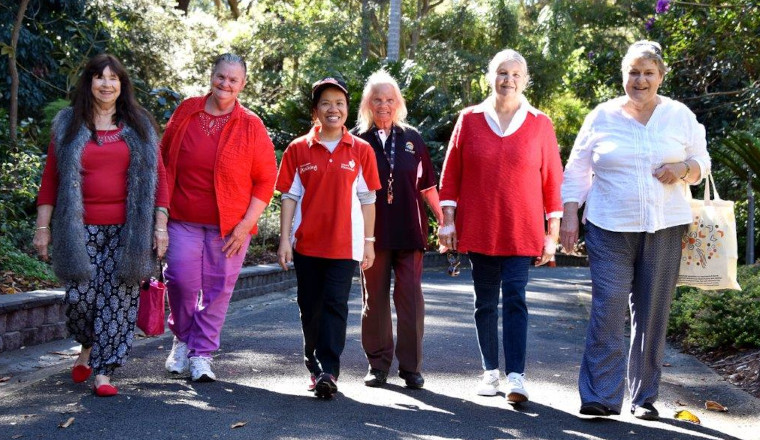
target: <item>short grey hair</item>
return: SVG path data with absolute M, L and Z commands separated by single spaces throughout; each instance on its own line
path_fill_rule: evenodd
M 397 106 L 393 123 L 402 126 L 406 125 L 406 118 L 408 111 L 404 99 L 397 82 L 385 69 L 381 69 L 370 75 L 365 85 L 360 103 L 357 120 L 357 125 L 360 133 L 365 133 L 371 128 L 374 122 L 373 120 L 374 116 L 370 107 L 370 103 L 376 87 L 383 85 L 389 85 L 393 90 L 394 97 L 397 103 Z
M 488 83 L 492 85 L 496 77 L 498 68 L 502 63 L 510 61 L 518 62 L 523 68 L 525 76 L 525 86 L 527 87 L 530 83 L 530 79 L 527 62 L 523 56 L 518 52 L 512 49 L 506 49 L 497 53 L 491 60 L 488 65 L 488 71 L 486 77 Z
M 220 63 L 224 62 L 232 64 L 236 64 L 240 65 L 243 69 L 244 73 L 244 78 L 247 74 L 247 67 L 244 59 L 240 56 L 236 54 L 230 53 L 225 53 L 220 55 L 213 61 L 212 70 L 212 74 L 215 73 Z
M 662 51 L 660 44 L 654 41 L 645 40 L 641 40 L 632 44 L 628 49 L 621 63 L 621 70 L 624 75 L 627 69 L 634 60 L 639 59 L 651 60 L 655 62 L 662 76 L 666 74 L 668 70 L 667 66 L 663 60 Z

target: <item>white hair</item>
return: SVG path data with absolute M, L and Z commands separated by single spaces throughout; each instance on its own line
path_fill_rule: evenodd
M 530 81 L 527 63 L 524 57 L 518 52 L 511 49 L 506 49 L 497 53 L 491 60 L 488 65 L 488 71 L 486 77 L 489 84 L 493 84 L 496 77 L 498 68 L 503 62 L 514 61 L 518 63 L 523 67 L 525 78 L 525 82 L 526 88 Z
M 396 125 L 406 126 L 406 118 L 408 111 L 397 81 L 384 69 L 380 69 L 372 74 L 368 78 L 364 88 L 358 112 L 357 125 L 360 133 L 365 133 L 373 126 L 374 120 L 374 116 L 371 109 L 370 104 L 376 88 L 382 85 L 387 85 L 391 86 L 397 105 L 393 121 L 392 122 Z

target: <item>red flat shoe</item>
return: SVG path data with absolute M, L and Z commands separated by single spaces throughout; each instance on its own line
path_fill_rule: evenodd
M 72 379 L 74 383 L 80 383 L 86 381 L 90 376 L 92 372 L 92 368 L 85 365 L 76 365 L 72 368 L 71 375 Z
M 96 396 L 103 397 L 109 397 L 114 396 L 118 394 L 118 390 L 115 386 L 108 384 L 102 384 L 104 385 L 97 386 L 93 385 L 93 390 Z

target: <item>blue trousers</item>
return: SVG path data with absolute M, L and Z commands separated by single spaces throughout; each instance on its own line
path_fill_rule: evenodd
M 323 372 L 331 374 L 337 378 L 340 372 L 340 357 L 345 346 L 348 310 L 348 302 L 352 281 L 358 262 L 350 259 L 331 259 L 307 256 L 294 252 L 293 261 L 297 278 L 297 301 L 299 306 L 304 340 L 304 361 L 308 370 L 316 376 Z
M 502 340 L 505 357 L 505 372 L 524 373 L 528 314 L 525 289 L 532 257 L 515 257 L 491 256 L 470 252 L 468 256 L 471 263 L 474 288 L 474 315 L 478 341 L 482 359 L 482 365 L 485 370 L 499 369 L 498 309 L 500 292 L 502 297 L 502 319 L 503 335 Z
M 614 232 L 605 230 L 587 222 L 586 237 L 592 284 L 592 303 L 584 353 L 579 378 L 579 391 L 583 403 L 598 402 L 619 413 L 623 403 L 626 378 L 632 406 L 656 402 L 658 393 L 670 306 L 679 270 L 681 253 L 681 240 L 687 225 L 676 226 L 651 233 L 641 232 Z M 625 351 L 625 317 L 628 309 L 631 317 L 631 332 L 627 363 Z

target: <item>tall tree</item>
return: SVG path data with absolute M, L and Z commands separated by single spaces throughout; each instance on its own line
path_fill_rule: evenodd
M 16 53 L 20 31 L 29 0 L 21 0 L 14 24 L 11 39 L 11 44 L 8 51 L 3 47 L 3 52 L 8 52 L 9 60 L 9 68 L 11 76 L 11 90 L 9 116 L 10 140 L 13 147 L 15 148 L 17 141 L 18 105 L 19 76 L 16 61 Z
M 398 61 L 399 56 L 401 25 L 401 0 L 390 0 L 388 33 L 387 52 L 387 59 L 390 61 Z

